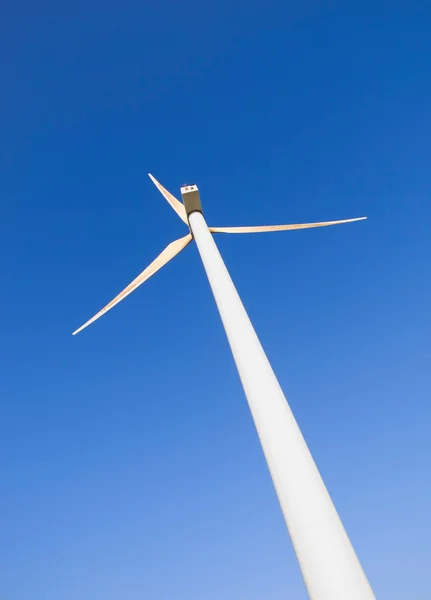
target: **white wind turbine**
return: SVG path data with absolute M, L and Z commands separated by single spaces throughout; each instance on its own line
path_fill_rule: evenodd
M 208 227 L 203 216 L 197 185 L 181 187 L 182 204 L 151 175 L 153 182 L 190 231 L 187 235 L 169 244 L 155 260 L 106 306 L 76 331 L 74 335 L 102 316 L 148 279 L 195 239 L 224 327 L 284 516 L 309 596 L 310 600 L 371 600 L 375 597 L 309 450 L 237 292 L 211 234 L 216 233 L 248 233 L 282 231 L 327 226 L 363 220 L 367 217 L 316 223 L 246 227 Z

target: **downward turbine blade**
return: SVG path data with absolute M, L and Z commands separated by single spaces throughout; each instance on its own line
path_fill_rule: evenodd
M 149 177 L 157 188 L 165 198 L 184 223 L 188 225 L 187 214 L 184 206 L 182 202 L 177 199 L 167 190 L 149 173 Z
M 210 227 L 209 230 L 213 233 L 231 233 L 235 234 L 246 233 L 255 233 L 270 232 L 303 229 L 321 227 L 354 222 L 366 219 L 368 218 L 365 217 L 351 219 L 332 221 L 311 223 L 279 225 L 241 227 Z
M 188 245 L 192 239 L 191 233 L 169 244 L 149 266 L 139 275 L 119 294 L 109 303 L 94 316 L 73 333 L 74 336 L 107 312 L 153 275 L 172 259 Z

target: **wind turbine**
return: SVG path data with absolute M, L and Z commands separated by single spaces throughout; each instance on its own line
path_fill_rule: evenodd
M 285 520 L 298 561 L 310 600 L 376 600 L 373 592 L 285 397 L 251 323 L 211 234 L 216 233 L 252 233 L 281 231 L 321 227 L 358 221 L 367 217 L 343 220 L 300 224 L 242 227 L 208 227 L 204 218 L 197 185 L 188 185 L 181 188 L 182 204 L 150 174 L 150 178 L 180 218 L 190 228 L 187 235 L 169 244 L 156 259 L 107 305 L 73 334 L 77 334 L 116 305 L 179 253 L 194 239 L 202 260 L 225 330 Z

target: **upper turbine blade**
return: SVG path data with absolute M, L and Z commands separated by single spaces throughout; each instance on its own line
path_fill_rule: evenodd
M 149 173 L 148 175 L 152 181 L 174 210 L 178 215 L 183 222 L 188 225 L 187 214 L 184 205 L 177 199 L 167 190 Z
M 119 294 L 109 303 L 94 316 L 73 333 L 74 336 L 100 317 L 112 308 L 148 279 L 173 258 L 187 246 L 192 239 L 191 233 L 169 244 L 153 262 L 139 275 Z
M 332 221 L 300 224 L 276 225 L 263 226 L 237 227 L 210 227 L 209 230 L 213 233 L 251 233 L 270 232 L 292 230 L 329 226 L 333 225 L 353 222 L 367 219 L 367 217 L 361 217 L 352 219 Z

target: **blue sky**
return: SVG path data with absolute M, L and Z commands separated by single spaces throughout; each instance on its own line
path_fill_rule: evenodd
M 183 225 L 145 176 L 149 170 L 174 193 L 186 182 L 198 183 L 206 216 L 213 226 L 326 220 L 368 215 L 368 221 L 334 228 L 257 236 L 219 236 L 218 245 L 269 356 L 379 600 L 428 600 L 431 526 L 430 442 L 430 184 L 431 6 L 425 2 L 281 2 L 227 2 L 89 3 L 72 7 L 24 2 L 4 7 L 0 28 L 2 94 L 0 98 L 1 289 L 0 386 L 0 597 L 9 600 L 184 600 L 306 600 L 305 591 L 224 334 L 195 247 L 190 247 L 122 304 L 75 339 L 70 334 L 140 272 L 169 241 L 186 233 Z

